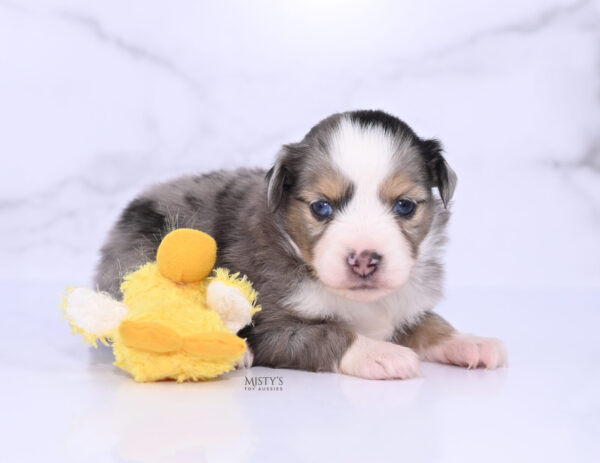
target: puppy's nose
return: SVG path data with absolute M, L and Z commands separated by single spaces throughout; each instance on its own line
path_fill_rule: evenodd
M 375 252 L 370 250 L 367 250 L 360 253 L 353 252 L 347 257 L 347 262 L 352 271 L 362 278 L 366 278 L 373 274 L 377 270 L 382 258 L 382 256 Z

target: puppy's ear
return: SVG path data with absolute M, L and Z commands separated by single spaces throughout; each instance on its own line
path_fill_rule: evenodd
M 456 188 L 457 180 L 457 176 L 453 169 L 448 164 L 442 155 L 443 149 L 439 141 L 434 139 L 421 141 L 421 148 L 425 159 L 426 165 L 432 180 L 434 186 L 438 188 L 439 193 L 445 207 L 447 208 Z
M 296 183 L 299 160 L 302 154 L 302 148 L 298 145 L 284 145 L 278 154 L 275 165 L 268 171 L 266 178 L 268 183 L 267 196 L 268 206 L 271 212 L 276 212 L 287 200 L 290 191 Z

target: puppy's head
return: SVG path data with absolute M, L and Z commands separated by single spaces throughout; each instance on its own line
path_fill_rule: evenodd
M 376 300 L 402 287 L 408 280 L 413 266 L 419 254 L 419 247 L 430 228 L 433 217 L 433 188 L 437 188 L 445 207 L 449 203 L 456 184 L 456 175 L 441 155 L 441 146 L 436 140 L 422 140 L 401 120 L 380 111 L 357 111 L 331 116 L 313 127 L 301 142 L 284 146 L 268 176 L 268 204 L 276 220 L 290 237 L 301 256 L 312 269 L 315 276 L 329 289 L 350 299 L 362 301 Z

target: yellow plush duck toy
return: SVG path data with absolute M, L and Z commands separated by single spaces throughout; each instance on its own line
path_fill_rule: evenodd
M 157 252 L 157 261 L 148 263 L 126 276 L 121 287 L 123 302 L 116 301 L 108 295 L 85 288 L 70 289 L 62 306 L 73 331 L 83 335 L 85 341 L 96 347 L 98 339 L 105 344 L 112 343 L 117 366 L 131 373 L 136 381 L 144 382 L 171 379 L 178 381 L 211 379 L 234 368 L 246 352 L 246 343 L 235 334 L 251 322 L 251 316 L 261 308 L 255 305 L 257 295 L 249 281 L 223 269 L 213 270 L 216 260 L 217 245 L 213 238 L 201 231 L 190 229 L 176 229 L 163 238 Z

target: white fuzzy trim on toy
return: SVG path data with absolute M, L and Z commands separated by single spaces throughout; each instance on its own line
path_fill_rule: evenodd
M 129 310 L 125 305 L 105 294 L 97 292 L 87 288 L 73 288 L 66 296 L 63 306 L 65 315 L 69 322 L 74 332 L 82 334 L 86 342 L 95 346 L 98 339 L 104 343 L 119 325 L 121 321 L 127 314 Z
M 251 322 L 253 307 L 251 303 L 240 289 L 217 280 L 213 280 L 208 286 L 206 292 L 207 303 L 210 308 L 219 314 L 224 324 L 235 333 L 236 333 Z

